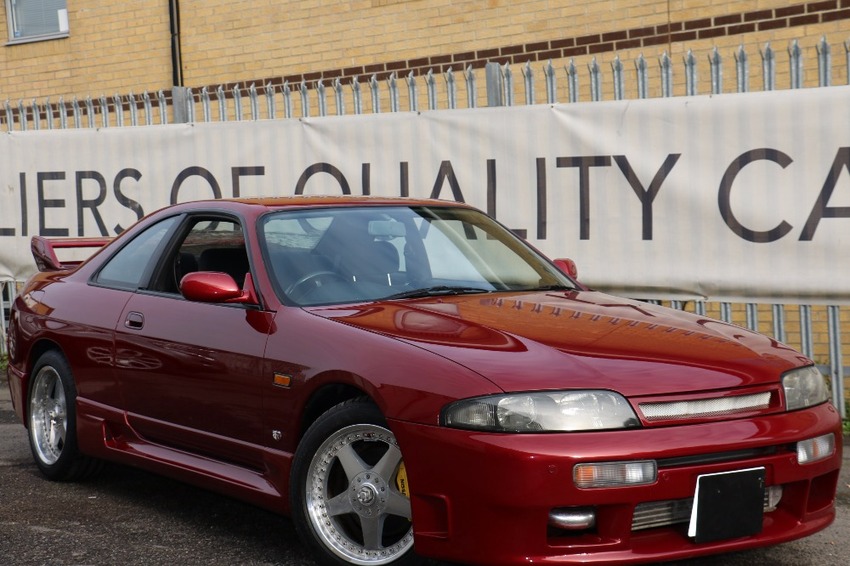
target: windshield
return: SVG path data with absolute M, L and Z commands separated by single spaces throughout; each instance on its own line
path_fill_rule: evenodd
M 303 305 L 318 305 L 451 294 L 565 288 L 573 288 L 573 282 L 512 233 L 479 211 L 460 207 L 435 207 L 365 206 L 361 207 L 327 208 L 276 212 L 264 217 L 260 231 L 271 276 L 283 301 Z

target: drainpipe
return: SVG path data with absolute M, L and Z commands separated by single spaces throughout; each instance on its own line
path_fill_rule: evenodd
M 170 22 L 171 44 L 172 74 L 173 87 L 183 87 L 182 64 L 182 57 L 180 43 L 180 25 L 179 0 L 169 0 L 169 16 Z
M 182 65 L 182 58 L 180 42 L 180 23 L 179 0 L 169 0 L 169 12 L 171 43 L 172 75 L 172 95 L 173 121 L 176 123 L 185 123 L 189 121 L 189 108 L 188 106 L 191 102 L 188 96 L 188 90 L 183 86 Z

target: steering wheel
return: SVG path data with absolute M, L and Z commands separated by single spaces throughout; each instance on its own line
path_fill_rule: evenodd
M 285 290 L 285 294 L 289 296 L 296 301 L 312 291 L 322 287 L 324 282 L 329 282 L 334 281 L 348 283 L 348 279 L 338 273 L 327 270 L 323 270 L 305 275 L 288 286 Z

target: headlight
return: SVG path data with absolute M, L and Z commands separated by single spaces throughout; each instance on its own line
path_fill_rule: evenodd
M 447 406 L 442 412 L 441 423 L 449 427 L 500 432 L 558 432 L 615 429 L 638 427 L 640 423 L 629 403 L 619 394 L 607 391 L 584 391 L 541 392 L 495 395 L 458 401 Z
M 790 411 L 808 407 L 822 403 L 830 399 L 831 395 L 826 379 L 814 366 L 808 366 L 790 371 L 781 378 L 786 402 L 786 409 Z

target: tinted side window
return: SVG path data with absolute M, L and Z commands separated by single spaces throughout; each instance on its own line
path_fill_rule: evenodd
M 175 290 L 179 287 L 179 283 L 184 275 L 193 271 L 214 271 L 230 274 L 241 288 L 250 269 L 242 228 L 238 221 L 226 219 L 200 219 L 194 223 L 179 247 L 174 261 L 175 281 Z
M 97 283 L 104 285 L 128 289 L 136 289 L 139 285 L 152 256 L 167 233 L 177 221 L 177 216 L 162 221 L 150 227 L 138 235 L 110 259 L 100 271 L 96 279 Z

